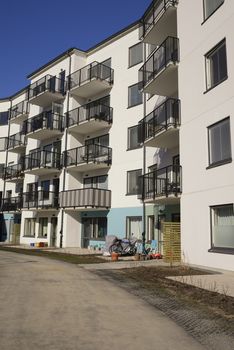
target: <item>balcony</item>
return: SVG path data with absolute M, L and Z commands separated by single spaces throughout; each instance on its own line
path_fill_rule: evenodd
M 1 204 L 1 211 L 4 212 L 12 212 L 19 211 L 21 208 L 21 198 L 22 197 L 19 196 L 15 197 L 3 198 Z
M 142 87 L 144 92 L 164 96 L 170 96 L 177 93 L 178 87 L 178 73 L 179 51 L 179 39 L 172 37 L 168 37 L 152 54 L 139 71 L 139 83 Z
M 24 153 L 27 145 L 27 140 L 25 136 L 22 132 L 20 132 L 13 135 L 9 136 L 8 143 L 8 149 L 10 152 L 19 153 Z
M 40 107 L 45 107 L 52 104 L 52 102 L 55 102 L 60 100 L 64 98 L 65 90 L 65 82 L 62 80 L 56 77 L 57 76 L 46 75 L 46 76 L 40 79 L 34 83 L 30 85 L 29 92 L 29 102 L 35 105 L 42 106 Z
M 64 117 L 56 113 L 54 113 L 50 111 L 51 112 L 44 112 L 36 116 L 29 119 L 28 118 L 26 131 L 27 137 L 28 137 L 39 140 L 42 140 L 54 137 L 57 137 L 62 135 L 64 130 Z
M 9 111 L 10 121 L 10 122 L 18 124 L 20 124 L 28 118 L 29 112 L 29 105 L 28 101 L 25 100 L 11 107 Z
M 180 124 L 180 100 L 176 99 L 168 98 L 143 119 L 139 122 L 138 127 L 138 134 L 139 142 L 143 143 L 147 146 L 161 148 L 173 148 L 179 145 L 179 130 L 178 128 Z
M 60 207 L 63 208 L 73 210 L 100 210 L 109 209 L 111 206 L 111 191 L 102 189 L 92 188 L 87 188 L 83 189 L 79 189 L 75 190 L 64 191 L 60 193 Z
M 111 88 L 113 83 L 114 73 L 113 69 L 101 63 L 95 62 L 92 63 L 76 71 L 68 76 L 69 87 L 71 94 L 79 97 L 86 98 L 99 94 Z
M 22 209 L 27 210 L 57 210 L 59 207 L 59 196 L 58 192 L 40 190 L 36 192 L 26 192 L 22 194 L 22 201 L 21 199 L 22 204 L 21 205 Z
M 113 108 L 109 107 L 109 106 L 102 103 L 103 98 L 99 100 L 95 101 L 80 107 L 72 110 L 67 113 L 67 127 L 69 128 L 69 132 L 72 132 L 82 134 L 86 134 L 100 131 L 111 126 L 112 122 L 113 114 Z
M 33 152 L 25 157 L 25 167 L 24 172 L 26 173 L 40 176 L 41 175 L 55 174 L 60 172 L 62 166 L 61 161 L 61 155 L 60 153 L 42 150 L 38 150 L 38 151 Z
M 5 167 L 5 169 L 3 177 L 6 181 L 11 182 L 17 182 L 21 179 L 23 179 L 24 175 L 24 165 L 23 163 L 19 163 L 17 164 L 16 164 Z
M 112 149 L 109 147 L 96 144 L 92 144 L 90 145 L 82 146 L 77 148 L 71 149 L 65 152 L 64 153 L 64 159 L 65 167 L 70 171 L 82 172 L 87 171 L 102 169 L 110 167 L 112 159 Z
M 140 23 L 139 32 L 139 36 L 140 40 L 142 40 L 147 43 L 156 45 L 163 41 L 165 37 L 170 36 L 177 36 L 177 8 L 178 0 L 154 0 L 143 16 Z
M 177 165 L 171 165 L 146 174 L 141 177 L 141 193 L 138 198 L 147 203 L 171 204 L 175 204 L 179 202 L 180 195 L 182 191 L 182 183 L 181 178 L 182 180 L 182 175 L 181 166 Z

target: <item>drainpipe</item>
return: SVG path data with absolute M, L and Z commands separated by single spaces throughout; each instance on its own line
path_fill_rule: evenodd
M 146 204 L 145 206 L 144 195 L 142 204 L 143 208 L 143 217 L 142 224 L 143 228 L 142 237 L 142 253 L 145 254 L 146 252 L 145 246 L 146 238 Z M 145 175 L 146 171 L 146 148 L 144 144 L 143 145 L 143 176 Z M 146 114 L 146 93 L 143 93 L 143 115 L 145 118 Z M 147 44 L 143 43 L 143 49 L 144 47 L 143 54 L 143 58 L 144 64 L 146 61 L 146 45 Z M 143 181 L 143 191 L 144 189 L 144 179 Z
M 63 233 L 64 215 L 64 209 L 62 209 L 61 217 L 61 221 L 60 238 L 60 243 L 59 245 L 61 249 L 63 246 Z M 65 153 L 67 150 L 67 146 L 68 132 L 66 120 L 65 121 Z M 70 91 L 68 89 L 67 94 L 67 103 L 65 116 L 67 116 L 67 114 L 69 110 L 70 95 Z M 65 191 L 65 187 L 66 181 L 65 183 L 66 177 L 66 169 L 67 168 L 63 167 L 63 184 L 62 191 Z M 71 55 L 68 51 L 67 54 L 68 58 L 69 56 L 69 72 L 68 76 L 70 76 L 71 72 L 71 66 L 72 60 Z

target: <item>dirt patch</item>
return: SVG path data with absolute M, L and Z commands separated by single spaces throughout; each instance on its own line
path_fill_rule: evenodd
M 106 261 L 100 257 L 95 255 L 78 255 L 74 254 L 60 253 L 45 251 L 38 249 L 32 249 L 34 250 L 19 248 L 6 247 L 0 246 L 0 250 L 12 252 L 25 255 L 36 256 L 44 257 L 57 260 L 63 261 L 68 263 L 77 264 L 90 264 L 105 263 Z

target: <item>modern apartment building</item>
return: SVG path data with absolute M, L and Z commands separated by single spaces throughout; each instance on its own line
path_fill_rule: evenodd
M 1 240 L 12 241 L 12 227 L 20 223 L 20 243 L 26 244 L 44 242 L 50 246 L 75 247 L 101 246 L 107 233 L 122 237 L 141 236 L 143 231 L 147 240 L 156 239 L 159 251 L 163 252 L 163 222 L 181 222 L 181 243 L 182 259 L 191 264 L 234 270 L 234 215 L 233 211 L 234 193 L 232 154 L 234 131 L 232 120 L 234 73 L 232 68 L 234 50 L 231 38 L 234 15 L 234 4 L 229 0 L 154 0 L 140 20 L 86 51 L 72 48 L 29 75 L 30 83 L 27 87 L 13 96 L 0 100 L 1 147 L 0 158 L 2 179 L 0 183 L 2 196 Z

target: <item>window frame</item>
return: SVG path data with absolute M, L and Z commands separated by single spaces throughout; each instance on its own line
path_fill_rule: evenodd
M 131 173 L 139 171 L 141 171 L 141 175 L 139 175 L 139 177 L 142 176 L 142 168 L 137 168 L 139 169 L 135 169 L 127 171 L 127 183 L 126 194 L 127 196 L 132 195 L 138 195 L 138 191 L 137 193 L 130 192 L 128 191 L 129 187 L 129 178 L 128 174 Z
M 128 48 L 128 68 L 131 68 L 143 62 L 143 43 L 141 42 L 139 42 L 133 45 Z M 130 50 L 137 46 L 140 46 L 141 44 L 142 50 L 142 57 L 141 61 L 137 62 L 138 63 L 131 64 L 130 59 Z
M 205 94 L 222 83 L 228 79 L 228 72 L 227 55 L 226 38 L 224 38 L 220 41 L 211 49 L 204 55 L 205 63 L 205 73 L 206 89 L 204 93 Z M 211 78 L 210 65 L 210 61 L 209 57 L 216 52 L 218 48 L 221 48 L 223 44 L 225 45 L 226 63 L 226 76 L 220 80 L 216 83 L 212 85 L 211 84 Z
M 24 221 L 24 232 L 23 237 L 28 237 L 32 238 L 34 237 L 35 239 L 36 233 L 36 218 L 25 218 Z M 26 227 L 26 222 L 29 222 L 27 221 L 33 222 L 34 230 L 34 234 L 30 235 L 27 232 L 27 234 L 25 233 Z M 32 227 L 32 223 L 30 223 L 30 227 Z
M 131 147 L 130 144 L 130 129 L 137 128 L 138 128 L 138 124 L 135 125 L 127 128 L 127 151 L 138 149 L 142 147 L 142 144 L 138 142 L 138 145 L 134 147 Z M 138 137 L 138 131 L 137 133 L 137 139 Z
M 208 249 L 208 252 L 215 253 L 229 254 L 234 255 L 234 248 L 218 247 L 214 245 L 213 240 L 213 221 L 214 215 L 213 213 L 214 209 L 222 207 L 231 206 L 233 207 L 233 213 L 234 211 L 234 204 L 232 203 L 228 203 L 226 204 L 212 205 L 209 207 L 210 211 L 210 249 Z
M 223 165 L 227 164 L 232 162 L 232 148 L 231 135 L 230 118 L 229 116 L 216 122 L 212 124 L 207 127 L 207 131 L 208 149 L 208 162 L 209 164 L 206 169 L 208 169 Z M 229 124 L 230 140 L 230 153 L 231 157 L 226 159 L 221 160 L 216 162 L 211 163 L 211 155 L 210 136 L 210 129 L 218 124 L 225 122 L 227 120 L 229 120 Z
M 203 0 L 203 20 L 202 24 L 206 22 L 220 7 L 224 4 L 225 0 L 221 0 L 223 1 L 216 7 L 216 9 L 207 16 L 206 15 L 206 3 L 205 5 L 206 0 Z
M 141 96 L 142 96 L 141 100 L 142 101 L 135 104 L 132 104 L 131 106 L 129 99 L 130 95 L 129 93 L 131 88 L 137 85 L 139 86 L 139 83 L 134 83 L 136 84 L 133 84 L 129 86 L 128 87 L 128 109 L 129 109 L 133 107 L 138 106 L 142 104 L 143 104 L 143 94 L 141 91 Z
M 47 217 L 39 217 L 38 222 L 38 238 L 40 238 L 47 239 L 48 237 L 48 230 L 49 218 Z M 47 226 L 46 234 L 41 234 L 41 228 L 45 227 L 46 226 L 42 226 L 40 223 L 40 221 L 44 220 L 47 220 L 47 224 L 46 228 Z
M 130 239 L 135 236 L 131 236 L 131 233 L 129 229 L 131 220 L 134 219 L 139 220 L 137 221 L 141 221 L 142 230 L 143 232 L 143 217 L 140 215 L 135 215 L 130 216 L 126 216 L 126 236 L 129 240 Z

